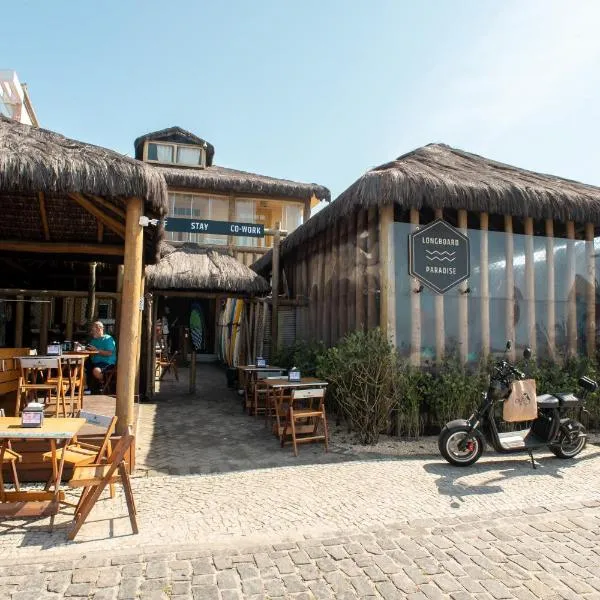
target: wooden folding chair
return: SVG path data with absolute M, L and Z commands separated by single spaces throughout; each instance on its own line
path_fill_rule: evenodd
M 162 381 L 164 377 L 167 373 L 172 372 L 176 380 L 179 381 L 176 360 L 179 351 L 175 351 L 172 355 L 165 351 L 163 354 L 163 352 L 157 357 L 156 368 L 156 372 L 159 381 Z
M 31 356 L 19 358 L 21 372 L 19 380 L 15 410 L 15 416 L 19 416 L 22 405 L 26 404 L 28 400 L 38 400 L 41 393 L 46 410 L 55 403 L 55 411 L 51 413 L 54 417 L 59 415 L 59 410 L 62 409 L 62 416 L 67 417 L 65 398 L 68 387 L 68 380 L 63 379 L 61 361 L 60 357 L 50 357 Z
M 68 393 L 67 397 L 70 402 L 70 414 L 75 415 L 83 408 L 83 397 L 85 374 L 85 356 L 75 356 L 69 357 L 63 356 L 62 360 L 64 367 L 63 377 L 68 381 Z
M 13 480 L 15 487 L 15 491 L 20 492 L 20 486 L 16 466 L 16 462 L 20 462 L 22 459 L 21 455 L 12 450 L 10 440 L 2 440 L 0 443 L 0 502 L 4 502 L 5 496 L 4 483 L 2 470 L 5 463 L 10 463 Z M 0 417 L 5 417 L 4 409 L 0 409 Z
M 124 490 L 132 530 L 134 534 L 138 534 L 138 528 L 136 516 L 136 509 L 125 457 L 134 440 L 131 426 L 127 433 L 122 436 L 115 446 L 112 452 L 105 463 L 74 467 L 73 478 L 66 484 L 72 488 L 84 487 L 78 504 L 75 510 L 75 516 L 74 523 L 68 534 L 68 539 L 73 541 L 97 501 L 107 485 L 121 483 Z
M 268 388 L 264 383 L 270 379 L 280 379 L 286 371 L 282 370 L 278 373 L 271 370 L 267 370 L 265 371 L 256 371 L 252 383 L 252 404 L 251 411 L 254 415 L 258 415 L 260 412 L 266 414 L 270 408 L 267 406 Z M 262 404 L 258 403 L 262 400 Z
M 112 451 L 111 437 L 114 432 L 117 420 L 116 416 L 110 417 L 88 413 L 82 411 L 78 414 L 81 418 L 85 418 L 87 423 L 103 426 L 107 428 L 103 439 L 100 445 L 91 444 L 78 441 L 76 436 L 70 444 L 63 448 L 57 449 L 55 458 L 52 452 L 48 452 L 43 455 L 43 461 L 48 462 L 61 461 L 64 453 L 64 464 L 69 467 L 73 468 L 95 463 L 96 464 L 101 463 L 109 457 Z M 111 482 L 110 487 L 110 497 L 114 499 L 115 493 L 114 486 Z M 46 490 L 49 489 L 53 479 L 51 476 L 46 485 Z
M 326 453 L 328 449 L 328 432 L 325 408 L 325 389 L 319 388 L 311 389 L 294 389 L 288 407 L 286 420 L 281 437 L 281 448 L 285 444 L 287 435 L 291 435 L 295 457 L 299 455 L 297 445 L 301 443 L 320 441 L 324 442 Z M 321 425 L 323 432 L 318 432 Z

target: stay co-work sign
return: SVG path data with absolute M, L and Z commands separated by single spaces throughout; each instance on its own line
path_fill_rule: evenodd
M 444 220 L 437 220 L 410 234 L 409 239 L 409 273 L 435 292 L 443 294 L 470 276 L 469 238 Z

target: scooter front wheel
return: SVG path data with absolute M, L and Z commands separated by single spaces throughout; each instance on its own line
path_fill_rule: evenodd
M 441 454 L 449 463 L 458 466 L 468 466 L 473 464 L 479 459 L 483 452 L 484 448 L 483 441 L 477 434 L 469 433 L 466 426 L 449 428 L 445 426 L 438 439 L 438 446 Z

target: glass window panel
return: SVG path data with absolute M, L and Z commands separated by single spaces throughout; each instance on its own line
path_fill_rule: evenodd
M 282 228 L 290 233 L 302 224 L 303 218 L 303 205 L 292 203 L 285 203 L 283 209 Z
M 253 199 L 236 199 L 235 204 L 235 217 L 236 221 L 244 223 L 256 223 L 255 209 L 256 203 Z M 236 245 L 245 246 L 257 246 L 259 238 L 249 237 L 236 237 Z
M 173 147 L 169 145 L 153 143 L 148 143 L 148 152 L 147 154 L 148 160 L 156 161 L 166 163 L 173 163 Z
M 186 165 L 197 166 L 202 164 L 202 148 L 181 147 L 177 147 L 177 163 Z

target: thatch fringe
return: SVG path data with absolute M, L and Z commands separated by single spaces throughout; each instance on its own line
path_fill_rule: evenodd
M 560 221 L 591 222 L 600 226 L 600 188 L 558 177 L 529 171 L 501 163 L 442 144 L 430 144 L 367 172 L 350 186 L 335 200 L 287 237 L 282 244 L 282 254 L 286 253 L 332 226 L 338 220 L 358 210 L 395 203 L 405 209 L 440 208 L 464 209 L 472 211 Z M 269 252 L 251 267 L 260 273 L 271 264 L 271 256 Z
M 163 174 L 169 186 L 224 193 L 231 193 L 288 198 L 293 199 L 311 199 L 314 194 L 318 200 L 330 201 L 330 193 L 328 189 L 320 185 L 312 183 L 307 184 L 265 176 L 218 166 L 213 166 L 202 169 L 196 168 L 188 168 L 168 167 L 156 165 L 157 170 Z
M 227 292 L 254 296 L 265 295 L 270 292 L 270 287 L 267 281 L 230 255 L 213 250 L 204 249 L 192 243 L 188 243 L 175 247 L 163 241 L 161 245 L 161 259 L 157 264 L 146 267 L 146 281 L 149 288 L 157 290 L 175 290 L 179 289 L 212 292 Z
M 67 194 L 73 192 L 115 198 L 141 197 L 147 201 L 149 210 L 157 216 L 166 216 L 168 208 L 167 190 L 164 178 L 148 165 L 101 147 L 69 139 L 55 132 L 22 124 L 0 115 L 0 192 L 43 192 Z

